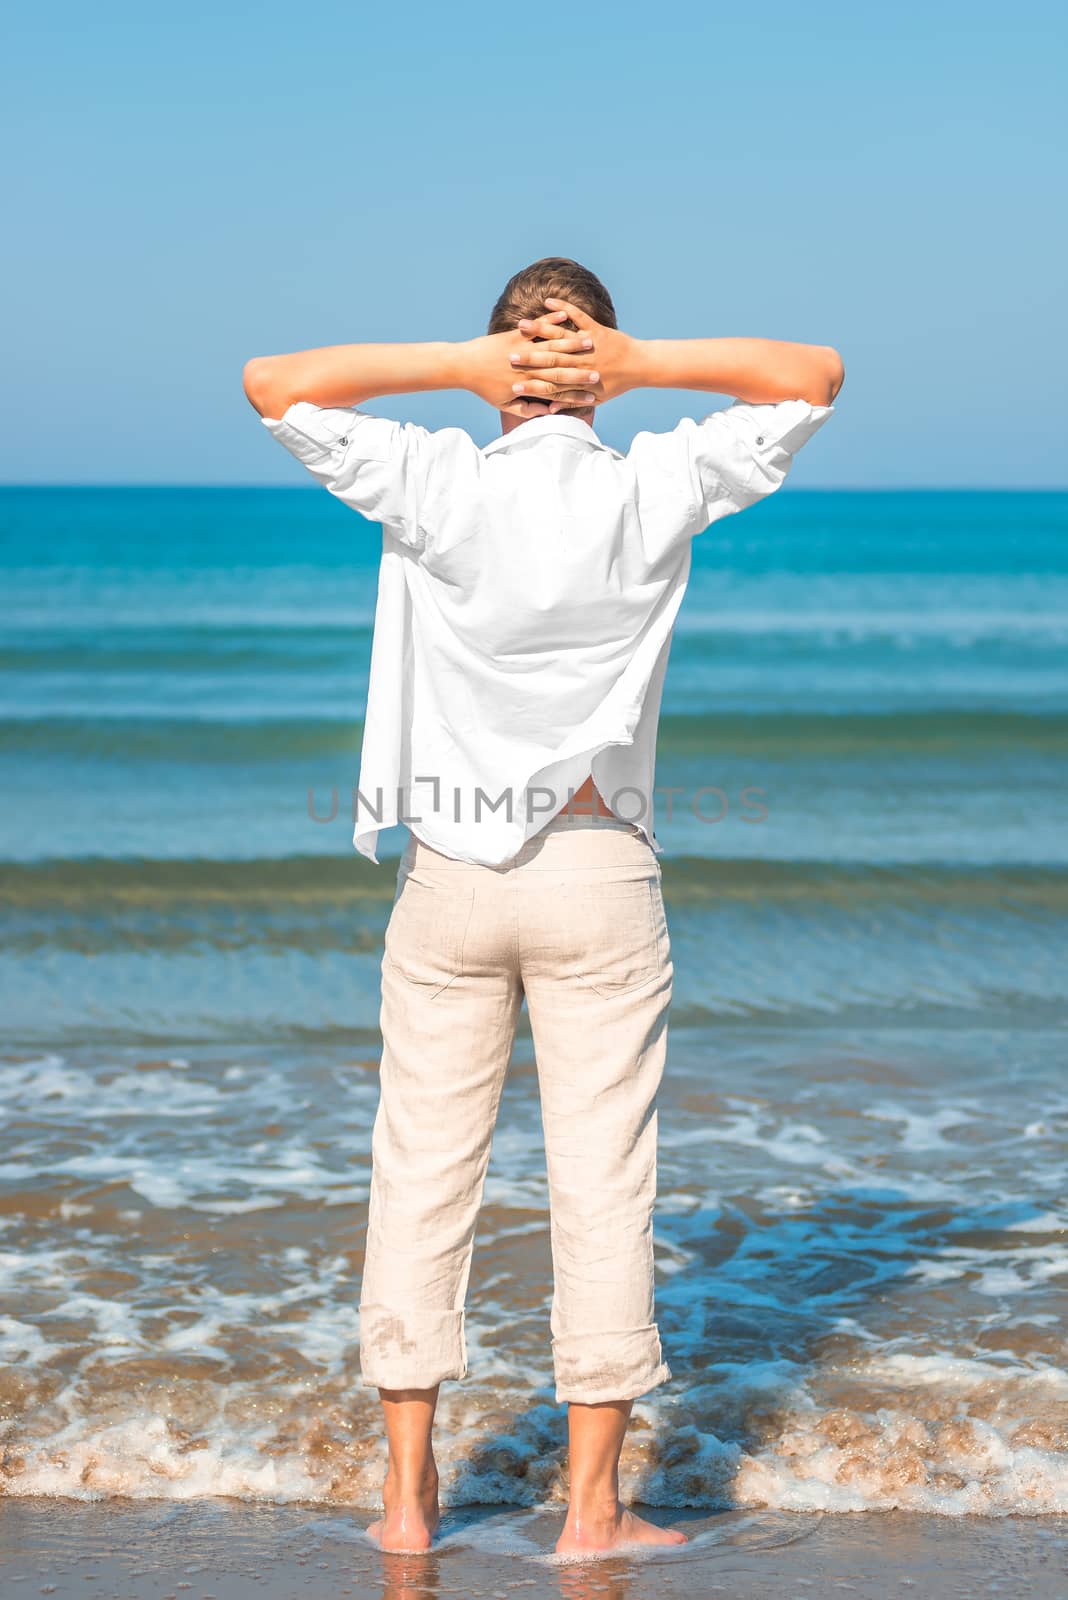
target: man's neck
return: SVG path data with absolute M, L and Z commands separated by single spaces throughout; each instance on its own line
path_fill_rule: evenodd
M 506 435 L 516 428 L 533 419 L 521 417 L 509 412 L 500 412 L 501 434 Z M 554 414 L 571 417 L 586 423 L 592 428 L 595 407 L 590 407 L 579 409 L 566 409 Z M 547 416 L 552 414 L 547 409 L 536 414 L 540 416 Z

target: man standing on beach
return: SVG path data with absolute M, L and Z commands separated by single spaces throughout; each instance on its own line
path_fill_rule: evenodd
M 633 1401 L 669 1378 L 654 1317 L 652 1225 L 656 1170 L 656 1094 L 664 1065 L 672 969 L 652 814 L 656 728 L 672 630 L 688 579 L 691 540 L 713 521 L 751 505 L 782 485 L 795 454 L 831 414 L 844 371 L 832 347 L 756 339 L 637 340 L 620 331 L 609 292 L 592 272 L 565 258 L 546 258 L 514 275 L 497 300 L 486 335 L 460 344 L 344 345 L 256 359 L 245 367 L 245 392 L 268 428 L 332 494 L 382 526 L 383 546 L 354 843 L 373 860 L 378 829 L 405 820 L 410 827 L 382 962 L 382 1064 L 361 1309 L 361 1372 L 380 1392 L 389 1447 L 384 1516 L 370 1531 L 386 1549 L 427 1549 L 439 1518 L 431 1429 L 440 1382 L 466 1376 L 465 1301 L 476 1222 L 499 1099 L 524 998 L 534 1037 L 548 1160 L 555 1286 L 551 1320 L 557 1399 L 569 1405 L 570 1504 L 558 1551 L 602 1551 L 630 1543 L 684 1543 L 620 1505 L 617 1465 Z M 735 404 L 661 434 L 639 433 L 626 455 L 606 446 L 591 427 L 596 406 L 643 385 L 733 395 Z M 499 410 L 502 435 L 482 450 L 459 428 L 430 431 L 358 410 L 373 397 L 438 388 L 469 389 Z

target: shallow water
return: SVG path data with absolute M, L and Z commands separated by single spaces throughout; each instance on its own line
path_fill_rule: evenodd
M 116 1500 L 93 1506 L 20 1499 L 0 1502 L 0 1581 L 13 1595 L 39 1592 L 70 1600 L 230 1600 L 348 1597 L 353 1600 L 430 1600 L 451 1595 L 476 1600 L 662 1600 L 662 1596 L 726 1594 L 737 1600 L 765 1600 L 768 1595 L 846 1594 L 854 1600 L 880 1600 L 907 1587 L 935 1600 L 1026 1594 L 1029 1600 L 1059 1600 L 1064 1591 L 1066 1518 L 942 1518 L 914 1513 L 872 1513 L 860 1518 L 764 1511 L 679 1514 L 690 1543 L 668 1551 L 628 1552 L 581 1562 L 562 1562 L 551 1553 L 561 1518 L 551 1512 L 475 1507 L 447 1515 L 441 1543 L 424 1555 L 381 1554 L 365 1536 L 359 1516 L 297 1505 L 284 1507 L 216 1499 L 181 1505 Z
M 912 1026 L 879 1043 L 826 1028 L 797 1035 L 765 1025 L 678 1032 L 661 1112 L 661 1199 L 657 1231 L 660 1317 L 674 1384 L 639 1404 L 623 1467 L 627 1491 L 654 1505 L 1038 1513 L 1068 1507 L 1068 1360 L 1064 1317 L 1068 1270 L 1062 1146 L 1068 1118 L 1060 1033 L 1031 1029 L 1012 1061 L 989 1034 Z M 193 1496 L 210 1493 L 374 1505 L 383 1464 L 372 1394 L 356 1382 L 357 1298 L 375 1087 L 374 1060 L 319 1046 L 305 1052 L 231 1051 L 160 1060 L 127 1049 L 6 1061 L 0 1070 L 10 1148 L 0 1229 L 7 1312 L 0 1325 L 7 1427 L 3 1473 L 8 1492 Z M 446 1501 L 533 1505 L 564 1494 L 562 1410 L 553 1403 L 549 1362 L 547 1212 L 533 1068 L 526 1044 L 518 1050 L 498 1129 L 472 1281 L 469 1323 L 472 1376 L 443 1392 L 441 1461 Z
M 639 1403 L 623 1463 L 625 1493 L 668 1511 L 758 1517 L 859 1509 L 992 1517 L 1068 1513 L 1068 1030 L 1068 496 L 783 495 L 700 548 L 669 675 L 658 780 L 681 791 L 673 816 L 658 818 L 676 970 L 676 1008 L 661 1114 L 658 1303 L 673 1383 Z M 0 871 L 5 914 L 0 952 L 0 1492 L 90 1499 L 230 1497 L 371 1510 L 384 1468 L 373 1395 L 357 1382 L 356 1317 L 377 1067 L 377 975 L 396 866 L 354 859 L 345 818 L 312 823 L 306 797 L 353 783 L 373 581 L 368 529 L 315 493 L 66 492 L 0 494 L 10 621 L 0 659 L 0 772 L 6 792 Z M 472 1376 L 442 1391 L 440 1457 L 447 1505 L 535 1507 L 565 1498 L 564 1417 L 551 1389 L 546 1191 L 531 1043 L 523 1025 L 498 1127 L 468 1306 Z M 722 790 L 729 814 L 710 825 L 691 804 L 702 786 Z M 737 797 L 755 786 L 766 798 L 766 821 L 744 821 Z

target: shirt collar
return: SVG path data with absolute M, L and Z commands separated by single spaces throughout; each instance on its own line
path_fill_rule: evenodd
M 493 440 L 483 448 L 483 455 L 504 449 L 540 436 L 553 434 L 567 436 L 598 449 L 606 450 L 613 454 L 620 454 L 599 438 L 591 426 L 583 420 L 560 413 L 545 413 L 524 420 L 519 426 Z

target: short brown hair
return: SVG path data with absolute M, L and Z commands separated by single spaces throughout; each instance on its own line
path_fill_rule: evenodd
M 489 334 L 513 331 L 521 319 L 538 317 L 545 314 L 545 297 L 565 300 L 579 307 L 600 324 L 614 328 L 618 326 L 615 309 L 608 290 L 593 272 L 568 258 L 548 257 L 535 262 L 513 275 L 504 288 L 493 309 L 487 330 Z M 569 318 L 560 328 L 577 331 Z

